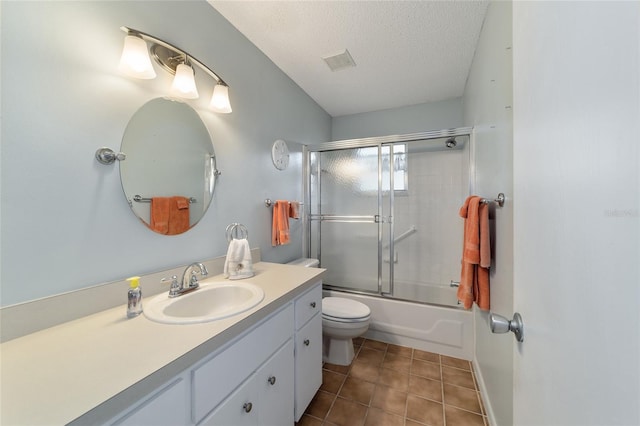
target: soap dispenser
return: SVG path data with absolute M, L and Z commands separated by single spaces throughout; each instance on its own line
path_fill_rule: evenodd
M 132 318 L 138 316 L 142 311 L 142 293 L 139 284 L 140 277 L 136 276 L 126 279 L 130 283 L 130 287 L 128 291 L 127 318 Z

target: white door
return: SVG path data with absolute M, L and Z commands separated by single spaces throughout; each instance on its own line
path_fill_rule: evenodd
M 601 2 L 513 2 L 514 66 L 514 311 L 521 312 L 525 325 L 525 342 L 514 346 L 514 424 L 519 425 L 640 425 L 640 81 L 640 2 Z

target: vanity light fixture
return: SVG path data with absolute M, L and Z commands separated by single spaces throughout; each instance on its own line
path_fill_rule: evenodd
M 168 72 L 175 75 L 170 91 L 170 96 L 188 99 L 197 99 L 199 95 L 196 87 L 194 65 L 215 79 L 216 83 L 210 104 L 211 109 L 220 113 L 232 113 L 228 92 L 228 86 L 220 77 L 204 64 L 183 50 L 163 40 L 140 31 L 123 26 L 121 30 L 127 33 L 119 68 L 126 75 L 143 79 L 154 79 L 156 75 L 151 63 L 149 55 Z

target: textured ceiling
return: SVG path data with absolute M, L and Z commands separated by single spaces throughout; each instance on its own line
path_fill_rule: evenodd
M 488 4 L 487 0 L 434 1 L 227 1 L 209 0 L 210 4 L 217 10 L 333 117 L 455 98 L 462 95 Z M 351 55 L 357 66 L 333 72 L 322 58 L 342 53 L 346 48 Z

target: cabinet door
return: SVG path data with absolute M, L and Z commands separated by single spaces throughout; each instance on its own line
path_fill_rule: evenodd
M 256 376 L 254 374 L 235 391 L 215 410 L 200 423 L 200 425 L 215 426 L 258 426 L 258 404 L 259 394 L 257 384 L 255 380 Z
M 249 332 L 232 345 L 192 370 L 193 407 L 192 418 L 193 423 L 199 423 L 202 418 L 224 400 L 228 395 L 230 389 L 234 389 L 247 379 L 254 372 L 279 348 L 293 335 L 294 308 L 293 304 L 289 304 Z
M 298 421 L 309 404 L 322 383 L 322 319 L 320 314 L 317 314 L 301 329 L 295 334 L 295 420 Z
M 291 339 L 269 359 L 259 370 L 256 374 L 259 393 L 259 425 L 264 426 L 279 426 L 292 425 L 294 422 L 294 371 L 292 367 L 294 360 L 294 346 L 293 339 Z

